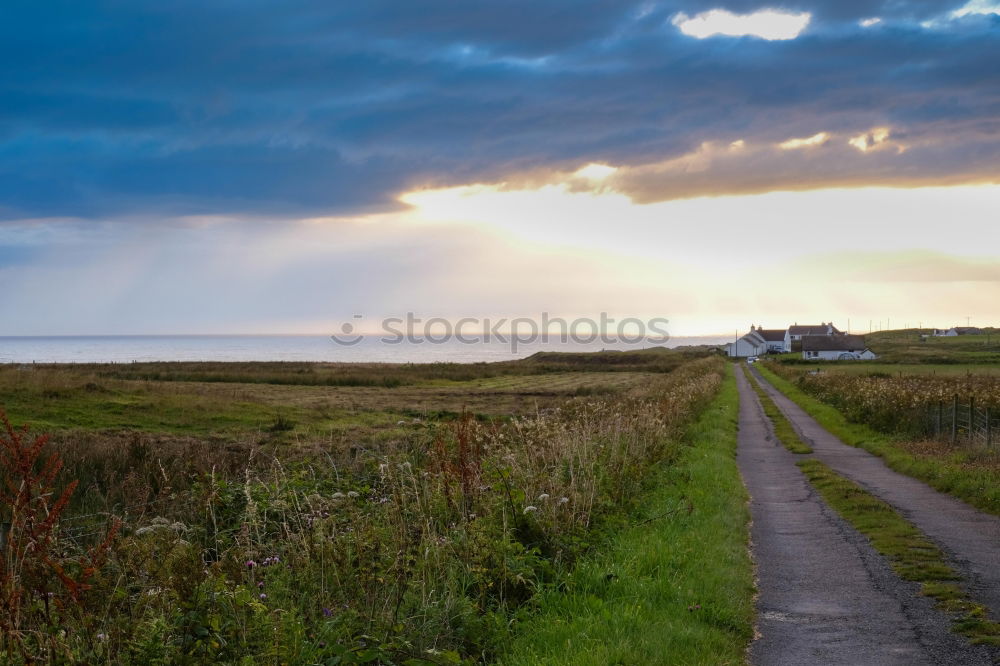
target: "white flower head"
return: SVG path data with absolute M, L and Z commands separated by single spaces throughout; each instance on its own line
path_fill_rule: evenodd
M 549 494 L 545 493 L 543 493 L 538 496 L 538 500 L 543 502 L 549 499 Z
M 559 503 L 560 505 L 568 503 L 569 501 L 568 497 L 564 497 L 566 496 L 559 498 Z
M 526 514 L 537 511 L 539 509 L 535 506 L 529 505 L 524 508 L 523 513 L 524 514 Z

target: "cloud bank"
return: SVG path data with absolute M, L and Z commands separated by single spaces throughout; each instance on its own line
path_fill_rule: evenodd
M 0 28 L 0 92 L 0 219 L 70 216 L 85 219 L 217 214 L 288 218 L 396 210 L 398 194 L 417 187 L 503 181 L 523 173 L 572 170 L 593 161 L 625 168 L 623 190 L 646 202 L 702 194 L 809 188 L 859 183 L 996 182 L 1000 153 L 1000 72 L 994 59 L 1000 42 L 1000 16 L 962 2 L 793 0 L 781 4 L 782 14 L 812 17 L 796 37 L 774 42 L 750 36 L 693 38 L 678 29 L 678 17 L 700 15 L 705 3 L 604 0 L 548 0 L 331 3 L 311 0 L 206 3 L 181 0 L 177 2 L 12 3 Z M 874 131 L 884 127 L 904 150 L 856 150 L 845 141 Z M 813 150 L 776 151 L 766 147 L 823 133 L 838 139 Z M 770 10 L 759 2 L 733 0 L 716 8 L 737 17 Z M 728 146 L 742 140 L 748 149 L 731 155 L 706 146 Z

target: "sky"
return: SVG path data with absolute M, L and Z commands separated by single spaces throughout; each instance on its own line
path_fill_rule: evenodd
M 407 312 L 444 317 L 632 316 L 669 318 L 675 337 L 829 321 L 862 333 L 870 327 L 1000 323 L 1000 0 L 787 0 L 775 3 L 603 0 L 367 0 L 28 2 L 6 1 L 0 26 L 0 325 L 0 335 L 211 333 L 325 333 L 361 314 L 368 323 Z

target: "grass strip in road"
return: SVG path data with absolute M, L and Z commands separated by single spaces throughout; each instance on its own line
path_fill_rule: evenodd
M 793 453 L 800 454 L 808 454 L 813 452 L 812 448 L 802 440 L 789 421 L 766 392 L 762 388 L 749 370 L 747 366 L 742 365 L 743 372 L 759 399 L 766 415 L 772 421 L 775 435 L 782 444 Z
M 754 586 L 748 550 L 748 499 L 735 462 L 738 409 L 738 396 L 733 375 L 728 376 L 715 400 L 688 431 L 686 447 L 679 460 L 663 471 L 655 489 L 646 499 L 634 525 L 618 533 L 603 548 L 581 561 L 563 584 L 540 592 L 535 612 L 524 620 L 522 628 L 500 662 L 508 666 L 533 664 L 597 665 L 618 664 L 742 664 L 752 635 Z
M 947 563 L 941 550 L 920 531 L 886 503 L 816 459 L 806 459 L 796 463 L 827 503 L 860 532 L 866 536 L 877 551 L 887 558 L 894 571 L 901 579 L 922 583 L 922 594 L 936 599 L 942 609 L 953 614 L 955 631 L 968 637 L 973 644 L 1000 645 L 1000 624 L 989 620 L 984 607 L 972 601 L 957 583 L 961 577 Z
M 918 479 L 940 491 L 953 495 L 986 512 L 1000 516 L 1000 477 L 993 468 L 970 465 L 954 455 L 917 455 L 902 448 L 906 443 L 891 435 L 881 433 L 863 424 L 851 422 L 837 409 L 805 393 L 799 388 L 762 365 L 757 365 L 757 371 L 776 388 L 810 415 L 824 428 L 845 443 L 865 450 L 884 459 L 887 465 L 895 471 Z

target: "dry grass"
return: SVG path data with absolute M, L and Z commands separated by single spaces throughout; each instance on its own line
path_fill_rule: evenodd
M 534 591 L 571 565 L 603 527 L 609 527 L 643 495 L 651 469 L 669 465 L 678 456 L 680 433 L 719 388 L 724 363 L 704 358 L 668 374 L 628 378 L 626 373 L 576 373 L 577 380 L 552 375 L 478 387 L 432 385 L 391 388 L 189 382 L 104 378 L 100 382 L 74 368 L 22 371 L 29 377 L 0 377 L 3 395 L 18 408 L 63 424 L 53 443 L 66 461 L 66 479 L 80 480 L 73 506 L 62 526 L 67 557 L 99 538 L 109 513 L 125 518 L 123 534 L 76 617 L 38 613 L 34 631 L 0 640 L 0 660 L 18 662 L 13 647 L 37 661 L 60 659 L 84 663 L 230 663 L 250 656 L 252 663 L 414 663 L 488 659 Z M 456 417 L 439 407 L 453 394 L 457 405 L 475 396 L 492 410 L 502 400 L 522 399 L 533 404 L 511 417 Z M 426 396 L 433 408 L 415 415 L 414 396 Z M 330 402 L 345 394 L 365 407 Z

